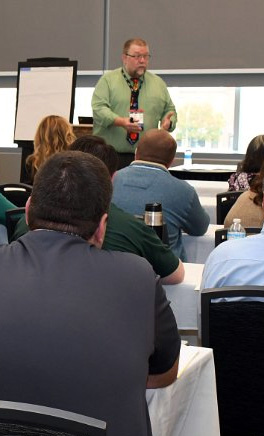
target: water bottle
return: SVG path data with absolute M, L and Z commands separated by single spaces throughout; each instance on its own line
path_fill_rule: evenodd
M 233 239 L 237 239 L 244 238 L 246 235 L 245 229 L 242 227 L 241 223 L 241 219 L 237 218 L 234 218 L 232 224 L 228 230 L 227 235 L 227 240 Z
M 151 203 L 145 205 L 145 211 L 144 220 L 146 224 L 154 229 L 161 240 L 162 240 L 163 234 L 163 218 L 162 207 L 161 203 Z
M 184 168 L 188 169 L 192 167 L 192 153 L 191 149 L 186 149 L 184 156 Z

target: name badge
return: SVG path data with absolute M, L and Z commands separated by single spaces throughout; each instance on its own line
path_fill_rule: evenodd
M 130 110 L 129 113 L 130 122 L 137 122 L 139 126 L 143 129 L 144 125 L 144 111 L 140 109 L 136 110 Z

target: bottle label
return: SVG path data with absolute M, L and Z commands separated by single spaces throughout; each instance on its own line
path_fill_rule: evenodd
M 246 236 L 245 232 L 235 232 L 229 231 L 227 234 L 227 240 L 234 239 L 240 239 L 245 237 Z

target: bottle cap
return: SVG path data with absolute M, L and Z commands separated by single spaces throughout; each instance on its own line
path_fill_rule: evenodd
M 241 223 L 241 219 L 239 218 L 234 218 L 233 221 L 235 223 Z

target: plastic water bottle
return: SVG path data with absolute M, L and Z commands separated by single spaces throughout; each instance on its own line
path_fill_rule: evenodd
M 238 239 L 246 237 L 246 233 L 244 228 L 242 227 L 241 223 L 241 219 L 237 218 L 234 218 L 232 224 L 228 230 L 227 235 L 227 240 L 234 239 Z
M 191 149 L 186 149 L 184 156 L 184 168 L 188 169 L 192 167 L 192 153 Z

